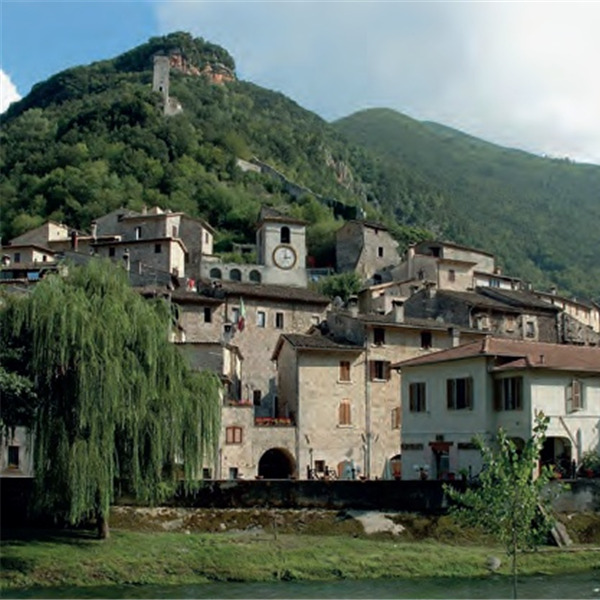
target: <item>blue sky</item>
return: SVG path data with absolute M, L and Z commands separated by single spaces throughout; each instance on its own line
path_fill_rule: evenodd
M 500 2 L 288 1 L 103 0 L 55 1 L 0 0 L 1 22 L 0 56 L 1 110 L 12 100 L 26 94 L 33 84 L 71 66 L 113 57 L 155 36 L 182 29 L 226 48 L 236 58 L 238 77 L 281 92 L 330 121 L 364 108 L 382 106 L 395 109 L 415 118 L 440 122 L 496 143 L 538 153 L 600 164 L 600 79 L 598 61 L 600 54 L 600 2 Z

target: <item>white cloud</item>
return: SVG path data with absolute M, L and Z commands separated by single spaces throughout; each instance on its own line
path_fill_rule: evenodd
M 183 29 L 227 48 L 235 58 L 240 76 L 268 88 L 280 90 L 302 105 L 331 120 L 370 106 L 387 106 L 419 119 L 434 120 L 500 144 L 521 148 L 536 153 L 600 163 L 600 82 L 596 64 L 600 51 L 600 37 L 596 31 L 600 18 L 600 3 L 588 2 L 304 2 L 182 2 L 165 0 L 157 5 L 158 20 L 164 32 Z
M 15 86 L 12 82 L 8 74 L 7 74 L 0 68 L 0 114 L 6 111 L 11 103 L 20 100 L 21 98 Z

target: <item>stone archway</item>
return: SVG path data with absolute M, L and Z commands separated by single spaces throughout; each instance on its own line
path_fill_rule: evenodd
M 295 461 L 291 453 L 287 450 L 283 448 L 273 448 L 266 451 L 260 459 L 258 466 L 258 475 L 265 479 L 288 479 L 296 474 L 296 468 Z

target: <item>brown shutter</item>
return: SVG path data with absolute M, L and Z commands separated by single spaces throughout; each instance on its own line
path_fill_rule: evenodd
M 384 380 L 389 381 L 391 377 L 391 362 L 389 361 L 385 361 L 384 366 Z
M 503 379 L 498 379 L 494 381 L 494 397 L 493 401 L 494 405 L 494 411 L 501 411 L 503 404 L 503 394 L 502 396 L 503 388 Z
M 455 380 L 451 379 L 447 379 L 447 409 L 451 409 L 455 408 L 454 392 L 455 386 Z
M 573 379 L 572 384 L 572 410 L 577 410 L 582 408 L 581 400 L 581 381 Z
M 466 407 L 471 410 L 473 409 L 474 400 L 473 397 L 473 380 L 470 376 L 469 378 L 467 378 L 465 383 L 466 393 Z
M 371 360 L 370 362 L 369 360 L 369 377 L 372 382 L 375 378 L 376 370 L 375 364 L 375 361 Z

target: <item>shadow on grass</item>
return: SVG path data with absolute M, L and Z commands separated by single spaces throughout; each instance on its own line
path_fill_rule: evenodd
M 10 528 L 2 527 L 0 534 L 0 539 L 3 544 L 8 543 L 15 545 L 34 541 L 41 542 L 66 543 L 77 544 L 90 541 L 98 540 L 96 531 L 85 529 L 57 529 L 35 528 Z

